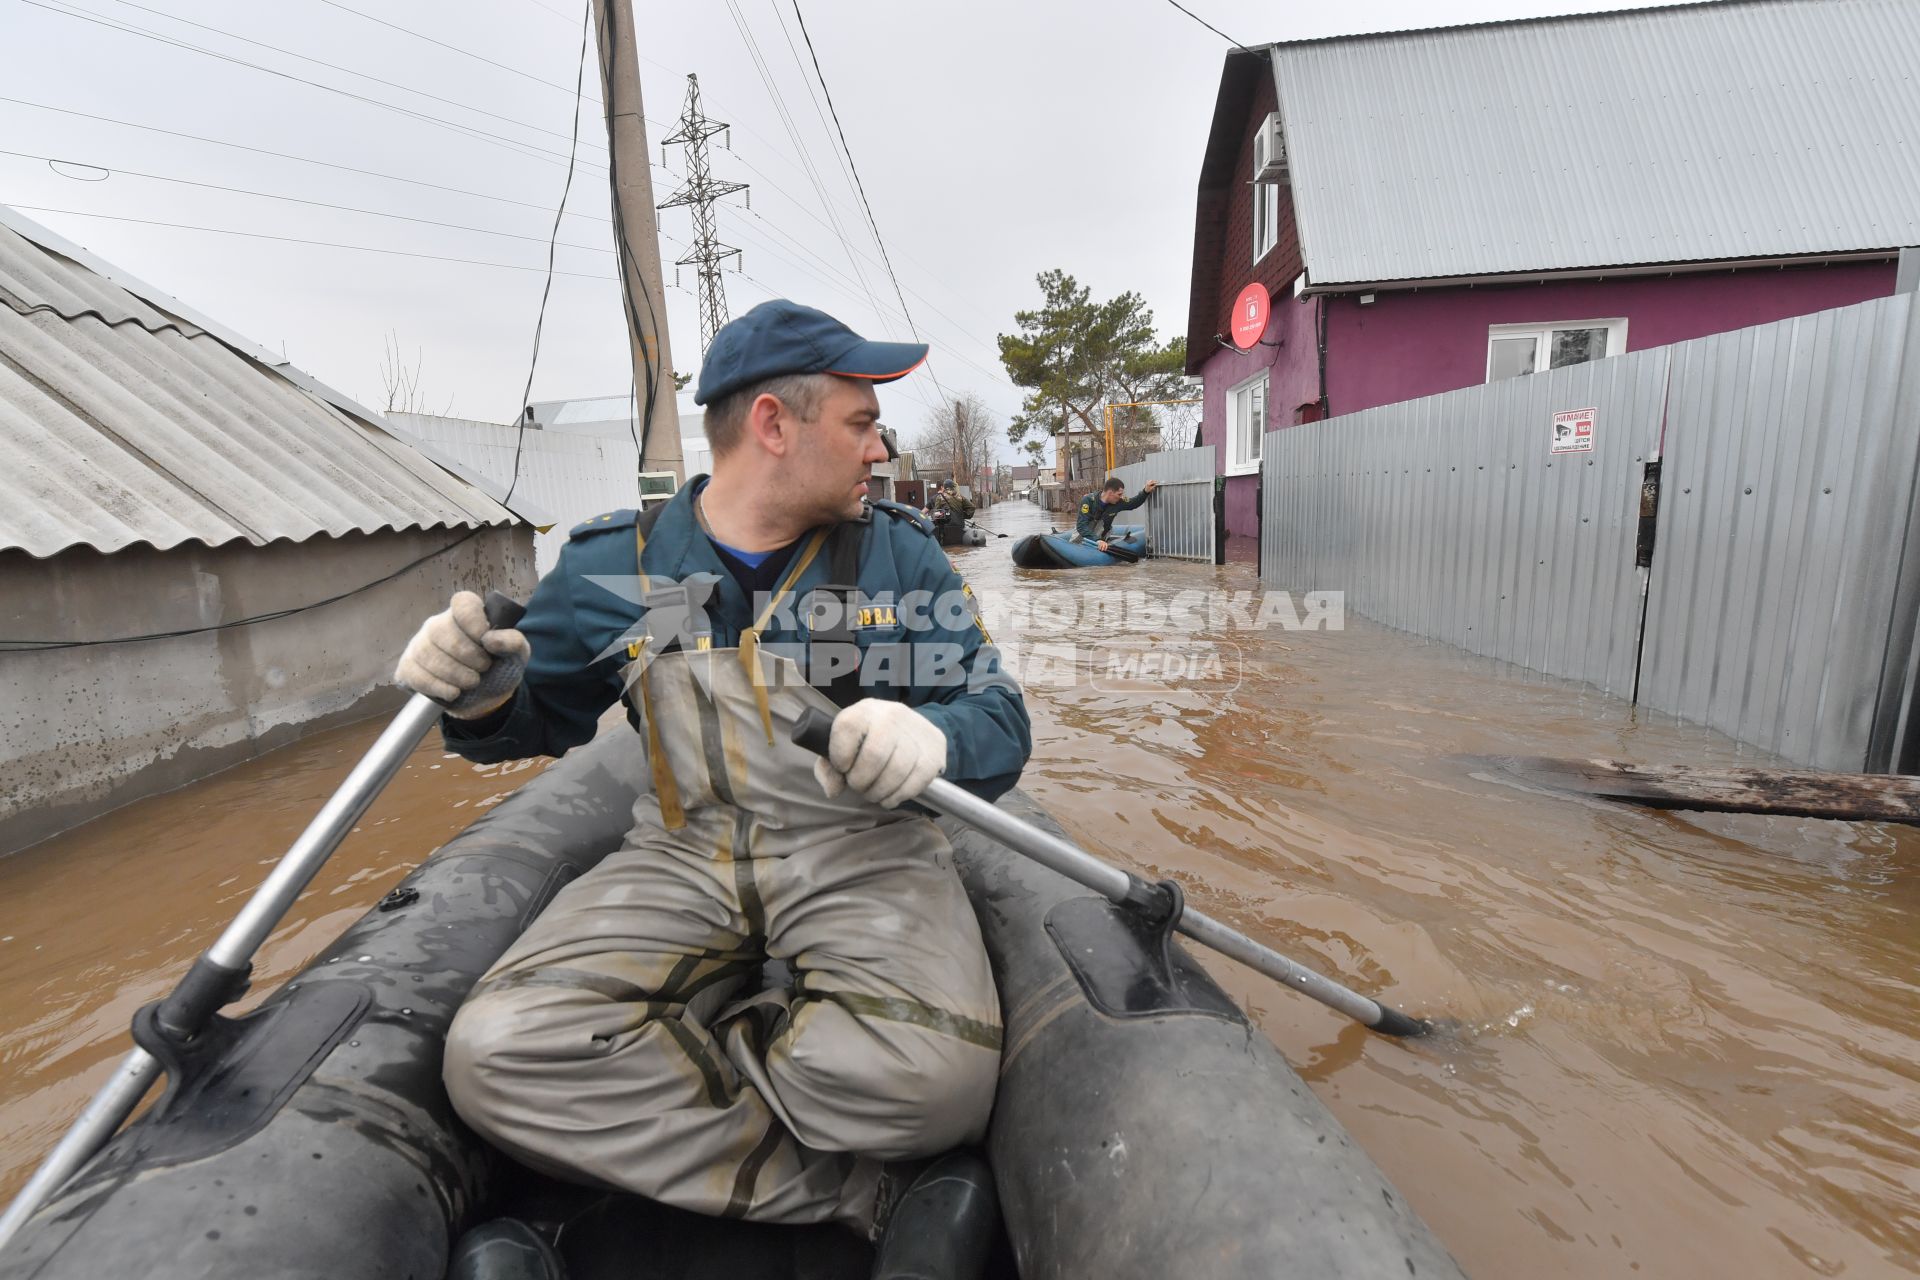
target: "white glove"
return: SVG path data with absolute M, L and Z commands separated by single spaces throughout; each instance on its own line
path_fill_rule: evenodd
M 523 659 L 530 657 L 530 647 L 524 635 L 516 629 L 490 630 L 480 595 L 463 590 L 452 596 L 449 609 L 426 620 L 407 646 L 395 672 L 396 683 L 446 704 L 475 687 L 492 664 L 494 655 L 517 655 Z M 478 719 L 501 707 L 512 697 L 513 689 L 482 705 L 461 709 L 457 718 Z
M 815 763 L 815 775 L 827 797 L 834 798 L 849 786 L 883 808 L 891 809 L 919 795 L 944 769 L 948 752 L 947 736 L 936 724 L 905 704 L 885 699 L 867 698 L 840 712 L 833 722 L 828 754 Z

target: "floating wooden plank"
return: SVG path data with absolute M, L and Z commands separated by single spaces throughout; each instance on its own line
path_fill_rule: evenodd
M 1575 760 L 1544 757 L 1477 757 L 1477 764 L 1522 784 L 1658 808 L 1747 813 L 1920 824 L 1920 776 L 1856 774 L 1753 768 L 1715 769 L 1681 765 L 1646 765 L 1606 759 Z

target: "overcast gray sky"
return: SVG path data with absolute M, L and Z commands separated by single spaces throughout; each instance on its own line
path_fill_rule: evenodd
M 431 410 L 506 423 L 520 406 L 553 214 L 565 177 L 585 0 L 0 0 L 0 46 L 10 51 L 0 110 L 0 199 L 372 405 L 384 403 L 379 368 L 386 334 L 417 355 Z M 1021 400 L 998 366 L 993 337 L 1037 299 L 1035 273 L 1059 266 L 1104 295 L 1142 291 L 1164 335 L 1184 331 L 1196 175 L 1227 43 L 1163 0 L 983 0 L 906 4 L 859 0 L 800 0 L 806 21 L 909 307 L 947 392 L 977 391 L 1004 420 Z M 751 211 L 736 196 L 720 216 L 722 238 L 745 250 L 744 273 L 726 276 L 734 315 L 776 294 L 824 307 L 867 335 L 905 339 L 907 330 L 826 122 L 790 0 L 636 1 L 649 132 L 663 138 L 697 72 L 709 114 L 733 123 L 732 150 L 715 153 L 716 175 L 753 184 Z M 587 101 L 574 180 L 553 282 L 533 399 L 624 394 L 630 369 L 611 252 L 603 118 Z M 1186 7 L 1244 43 L 1636 6 L 1604 0 L 1350 0 L 1338 6 L 1187 0 Z M 699 332 L 691 271 L 667 294 L 676 367 L 694 368 Z M 936 396 L 924 373 L 882 390 L 884 414 L 911 438 Z M 691 232 L 687 211 L 659 214 L 668 280 Z M 83 212 L 362 247 L 345 249 L 88 217 Z M 654 148 L 656 199 L 664 199 L 683 174 L 681 150 Z M 283 158 L 176 136 L 183 133 L 302 158 Z M 469 261 L 453 262 L 361 251 L 369 247 Z

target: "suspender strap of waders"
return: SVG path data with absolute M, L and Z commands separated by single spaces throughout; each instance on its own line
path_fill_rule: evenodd
M 664 827 L 669 830 L 684 828 L 685 820 L 677 783 L 665 753 L 651 699 L 647 669 L 643 666 L 636 681 L 629 685 L 627 692 L 629 707 L 635 709 L 643 723 L 654 792 Z M 646 542 L 667 503 L 661 503 L 642 511 L 636 522 L 636 572 L 643 601 L 650 588 L 643 561 Z M 628 648 L 629 660 L 638 661 L 651 638 L 643 636 Z
M 750 627 L 740 635 L 739 655 L 754 690 L 758 711 L 769 747 L 775 744 L 765 676 L 758 659 L 759 636 L 772 617 L 778 605 L 816 557 L 830 532 L 823 528 L 815 532 L 797 555 L 782 580 Z
M 838 525 L 829 538 L 829 581 L 810 594 L 808 613 L 808 681 L 844 709 L 861 698 L 860 653 L 854 634 L 858 603 L 858 563 L 862 536 L 868 522 L 848 522 Z

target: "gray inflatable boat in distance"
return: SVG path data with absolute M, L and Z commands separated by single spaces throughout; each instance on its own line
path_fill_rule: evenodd
M 440 1278 L 461 1232 L 494 1216 L 525 1214 L 529 1177 L 459 1123 L 439 1082 L 443 1034 L 466 991 L 555 894 L 621 844 L 638 786 L 638 760 L 623 732 L 611 732 L 536 777 L 436 853 L 254 1013 L 224 1021 L 170 1061 L 169 1090 L 38 1212 L 0 1259 L 0 1280 L 83 1280 L 136 1275 L 161 1280 Z M 1267 1040 L 1192 959 L 1141 921 L 980 835 L 946 825 L 993 962 L 1006 1024 L 1002 1074 L 987 1146 L 1006 1221 L 994 1275 L 1042 1278 L 1238 1280 L 1243 1277 L 1461 1277 L 1445 1250 Z M 583 1231 L 567 1260 L 575 1275 L 858 1278 L 868 1264 L 841 1227 L 773 1228 L 683 1216 L 646 1229 L 656 1243 L 636 1256 L 629 1241 L 581 1258 L 594 1245 Z M 1048 816 L 1017 791 L 1001 805 L 1057 832 Z M 634 1200 L 622 1223 L 658 1223 L 673 1213 Z M 558 1188 L 605 1211 L 607 1192 Z

